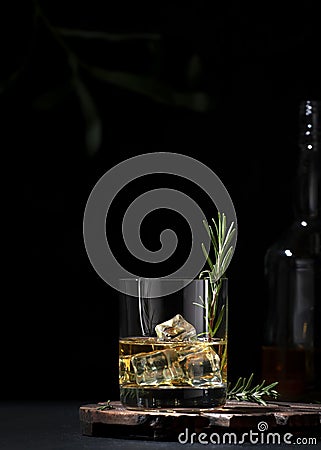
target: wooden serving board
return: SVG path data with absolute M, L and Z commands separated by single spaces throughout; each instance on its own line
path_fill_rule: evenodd
M 96 409 L 103 404 L 88 404 L 80 407 L 79 414 L 82 434 L 89 436 L 99 436 L 154 440 L 177 441 L 179 435 L 188 429 L 189 436 L 193 433 L 204 433 L 208 434 L 232 432 L 239 436 L 251 431 L 264 433 L 275 432 L 282 434 L 290 433 L 294 436 L 316 437 L 317 441 L 321 441 L 321 405 L 315 404 L 291 403 L 274 402 L 264 406 L 248 402 L 228 401 L 226 405 L 213 412 L 188 413 L 190 412 L 133 411 L 125 409 L 118 400 L 110 403 L 112 409 L 101 410 Z

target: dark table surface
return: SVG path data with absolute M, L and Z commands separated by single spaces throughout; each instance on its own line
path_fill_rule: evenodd
M 84 402 L 47 402 L 1 402 L 0 407 L 0 450 L 79 450 L 83 449 L 90 450 L 109 449 L 118 450 L 153 449 L 157 450 L 186 449 L 198 449 L 221 448 L 228 449 L 263 448 L 259 445 L 219 445 L 194 443 L 184 444 L 177 442 L 162 442 L 135 440 L 121 439 L 115 439 L 103 437 L 91 437 L 82 435 L 80 431 L 79 418 L 79 407 L 85 404 Z M 292 446 L 284 444 L 283 446 L 274 444 L 273 448 L 288 448 Z M 315 449 L 321 447 L 318 443 L 310 447 Z M 300 447 L 309 448 L 305 445 Z

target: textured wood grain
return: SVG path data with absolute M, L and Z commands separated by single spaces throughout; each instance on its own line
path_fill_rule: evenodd
M 162 440 L 177 440 L 178 435 L 188 429 L 190 433 L 199 433 L 204 432 L 208 434 L 214 432 L 222 433 L 230 431 L 240 434 L 250 430 L 258 431 L 258 424 L 263 421 L 268 425 L 268 431 L 284 433 L 289 432 L 297 436 L 314 436 L 321 439 L 321 405 L 313 404 L 294 404 L 277 402 L 262 406 L 247 402 L 238 402 L 230 401 L 223 407 L 214 412 L 204 411 L 197 413 L 166 411 L 133 411 L 125 409 L 118 400 L 111 402 L 112 409 L 102 410 L 96 408 L 101 404 L 92 404 L 80 406 L 79 414 L 82 434 L 92 436 L 126 437 L 131 438 Z

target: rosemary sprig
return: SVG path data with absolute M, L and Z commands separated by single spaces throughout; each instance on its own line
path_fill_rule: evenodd
M 217 223 L 212 217 L 212 221 L 215 229 L 215 234 L 212 227 L 205 219 L 203 222 L 205 228 L 210 237 L 213 249 L 214 250 L 215 262 L 212 261 L 203 243 L 202 244 L 202 249 L 208 263 L 210 270 L 201 271 L 200 277 L 201 279 L 204 275 L 210 278 L 212 284 L 213 283 L 217 282 L 224 274 L 231 260 L 234 246 L 230 245 L 236 231 L 233 221 L 227 230 L 226 218 L 226 214 L 218 212 L 218 219 Z
M 224 304 L 217 315 L 217 307 L 218 299 L 221 287 L 221 279 L 225 273 L 228 266 L 231 260 L 233 252 L 233 246 L 230 245 L 236 230 L 234 226 L 234 222 L 233 221 L 227 230 L 226 218 L 226 214 L 218 212 L 218 219 L 217 223 L 212 217 L 214 228 L 204 220 L 203 223 L 208 234 L 211 240 L 212 246 L 214 251 L 215 261 L 213 262 L 202 242 L 202 249 L 210 270 L 205 270 L 200 273 L 199 278 L 208 278 L 210 282 L 211 292 L 209 298 L 205 299 L 205 301 L 200 297 L 201 303 L 194 302 L 194 304 L 205 309 L 205 316 L 207 323 L 207 332 L 205 333 L 209 339 L 213 338 L 218 330 L 222 321 L 224 313 Z
M 100 403 L 98 407 L 95 409 L 103 411 L 104 410 L 114 409 L 114 408 L 110 403 L 111 401 L 110 400 L 106 400 L 108 401 L 104 403 Z
M 254 402 L 266 406 L 267 404 L 262 397 L 269 397 L 273 399 L 278 399 L 279 394 L 274 388 L 279 382 L 274 382 L 270 384 L 265 386 L 265 380 L 253 387 L 252 385 L 253 377 L 253 372 L 248 379 L 241 377 L 237 380 L 236 384 L 231 388 L 229 383 L 227 391 L 227 399 L 230 400 L 245 401 Z

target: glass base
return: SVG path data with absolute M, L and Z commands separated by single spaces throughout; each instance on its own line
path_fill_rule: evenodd
M 163 410 L 180 411 L 184 410 L 195 411 L 214 409 L 225 405 L 226 401 L 226 385 L 220 385 L 220 386 L 208 388 L 173 387 L 163 386 L 155 388 L 146 386 L 144 388 L 132 387 L 120 387 L 120 400 L 123 406 L 128 409 L 139 410 Z

